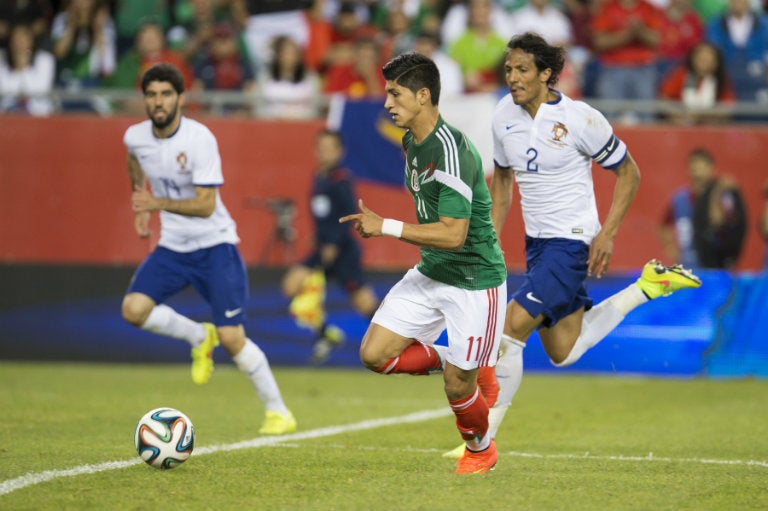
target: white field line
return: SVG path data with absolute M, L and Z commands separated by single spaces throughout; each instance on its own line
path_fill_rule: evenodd
M 619 461 L 644 462 L 689 463 L 721 465 L 732 465 L 755 466 L 768 468 L 768 461 L 752 460 L 732 460 L 697 458 L 676 458 L 655 456 L 652 452 L 647 455 L 643 456 L 607 455 L 592 455 L 588 452 L 580 455 L 576 454 L 541 454 L 510 451 L 502 454 L 507 454 L 514 457 L 520 457 L 550 459 L 577 459 L 596 460 Z
M 698 458 L 677 458 L 656 456 L 652 452 L 643 456 L 611 455 L 594 455 L 587 452 L 580 454 L 550 454 L 530 453 L 514 451 L 505 451 L 499 450 L 500 456 L 506 456 L 523 458 L 581 460 L 642 462 L 654 462 L 700 464 L 740 466 L 754 466 L 768 468 L 768 461 L 752 460 L 733 460 Z M 392 451 L 422 453 L 442 453 L 446 450 L 431 448 L 424 448 L 406 447 L 396 448 L 376 446 L 353 446 L 337 444 L 327 444 L 326 447 L 334 449 L 353 449 L 371 451 Z M 302 447 L 297 444 L 281 444 L 281 447 Z
M 231 444 L 215 445 L 194 449 L 195 456 L 227 451 L 280 445 L 282 447 L 301 447 L 289 442 L 331 436 L 349 432 L 373 429 L 388 426 L 425 421 L 450 415 L 450 410 L 443 408 L 434 410 L 419 412 L 397 417 L 368 420 L 352 424 L 326 427 L 287 435 L 260 437 Z M 593 455 L 588 452 L 581 454 L 545 454 L 510 451 L 499 453 L 511 457 L 546 459 L 591 460 L 638 462 L 655 462 L 762 467 L 768 469 L 768 461 L 752 460 L 732 460 L 697 458 L 682 458 L 660 457 L 650 453 L 644 456 L 602 455 Z M 43 471 L 0 482 L 0 496 L 26 487 L 64 477 L 92 474 L 105 471 L 119 469 L 143 463 L 138 457 L 128 461 L 114 461 L 91 465 L 84 465 L 67 469 Z M 398 449 L 376 446 L 357 446 L 357 450 L 376 451 L 392 451 L 430 453 L 443 453 L 440 449 L 404 447 Z M 339 448 L 350 449 L 350 445 L 328 444 L 327 448 L 335 449 Z
M 230 444 L 207 446 L 193 450 L 195 456 L 219 452 L 275 445 L 283 442 L 303 440 L 335 435 L 354 431 L 367 430 L 393 425 L 420 422 L 451 415 L 451 410 L 446 407 L 438 409 L 414 413 L 402 416 L 368 420 L 352 424 L 333 426 L 285 435 L 265 437 L 259 437 L 249 440 Z M 34 485 L 65 477 L 94 474 L 100 472 L 124 468 L 145 462 L 137 457 L 131 460 L 104 462 L 105 463 L 83 465 L 67 469 L 58 469 L 29 474 L 0 482 L 0 496 Z

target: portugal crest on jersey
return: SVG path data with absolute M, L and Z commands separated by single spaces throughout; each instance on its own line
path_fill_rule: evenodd
M 568 130 L 564 124 L 560 122 L 556 122 L 552 129 L 552 132 L 554 141 L 559 142 L 568 135 Z
M 187 173 L 188 171 L 186 167 L 188 160 L 187 156 L 185 152 L 181 152 L 177 155 L 176 160 L 179 165 L 179 171 L 177 171 L 181 174 Z

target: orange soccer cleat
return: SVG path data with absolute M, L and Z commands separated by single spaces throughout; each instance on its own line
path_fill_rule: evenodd
M 464 455 L 457 462 L 456 474 L 483 474 L 494 468 L 498 459 L 498 452 L 494 441 L 491 440 L 489 447 L 482 451 L 476 452 L 465 449 Z

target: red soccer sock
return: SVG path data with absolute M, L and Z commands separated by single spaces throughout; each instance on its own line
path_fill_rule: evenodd
M 499 389 L 498 381 L 497 381 L 494 367 L 481 367 L 478 369 L 477 382 L 478 386 L 487 403 L 488 407 L 492 407 L 496 402 L 498 397 Z
M 389 360 L 375 371 L 383 374 L 404 373 L 418 375 L 426 375 L 431 372 L 441 370 L 442 366 L 441 362 L 435 350 L 430 346 L 419 341 L 414 341 L 397 357 Z
M 489 408 L 484 398 L 477 387 L 475 391 L 468 396 L 455 400 L 449 400 L 449 403 L 456 417 L 456 425 L 462 437 L 467 443 L 468 448 L 478 451 L 484 449 L 489 444 L 486 438 L 488 430 L 488 414 Z

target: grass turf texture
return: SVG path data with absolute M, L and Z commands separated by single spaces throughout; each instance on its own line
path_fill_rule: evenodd
M 152 407 L 171 406 L 186 412 L 196 426 L 196 453 L 179 468 L 163 472 L 142 464 L 48 480 L 0 494 L 0 510 L 144 510 L 167 509 L 204 510 L 503 510 L 747 510 L 768 509 L 768 381 L 742 380 L 716 381 L 527 374 L 497 438 L 500 456 L 496 470 L 484 476 L 455 476 L 451 461 L 439 455 L 460 443 L 450 414 L 427 420 L 288 441 L 278 445 L 222 450 L 211 448 L 254 439 L 264 412 L 248 381 L 231 366 L 219 365 L 209 385 L 194 386 L 184 365 L 105 365 L 0 363 L 0 490 L 17 478 L 47 471 L 136 460 L 132 433 L 139 418 Z M 360 370 L 275 369 L 286 401 L 299 421 L 299 434 L 321 428 L 447 408 L 440 377 L 380 376 Z

